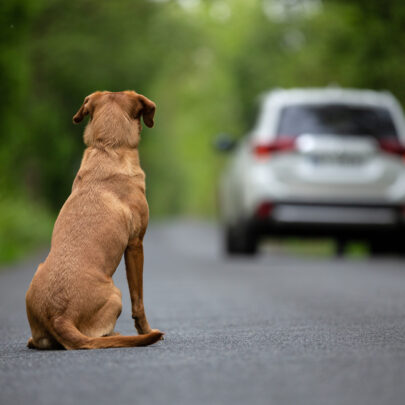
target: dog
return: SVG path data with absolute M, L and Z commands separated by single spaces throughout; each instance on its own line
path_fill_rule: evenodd
M 86 97 L 82 105 L 73 118 L 74 123 L 80 123 L 86 115 L 90 115 L 90 120 L 84 131 L 84 142 L 86 146 L 80 168 L 75 178 L 70 195 L 61 209 L 54 226 L 49 254 L 44 262 L 39 265 L 26 294 L 26 311 L 32 335 L 27 344 L 28 348 L 47 349 L 93 349 L 144 346 L 152 344 L 162 339 L 164 333 L 150 328 L 145 314 L 143 300 L 143 239 L 148 225 L 149 211 L 145 193 L 145 175 L 140 165 L 138 150 L 141 128 L 140 116 L 148 127 L 154 127 L 155 104 L 144 96 L 133 91 L 112 92 L 98 91 Z M 122 308 L 121 292 L 113 283 L 112 277 L 124 254 L 132 308 L 132 314 L 138 334 L 134 336 L 122 336 L 113 331 Z

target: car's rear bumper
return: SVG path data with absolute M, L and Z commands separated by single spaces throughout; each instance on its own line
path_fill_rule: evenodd
M 400 206 L 360 204 L 337 204 L 315 203 L 287 203 L 281 202 L 273 205 L 268 216 L 264 217 L 255 216 L 251 222 L 252 226 L 258 234 L 309 236 L 329 236 L 372 237 L 376 235 L 400 233 L 405 230 L 405 219 Z

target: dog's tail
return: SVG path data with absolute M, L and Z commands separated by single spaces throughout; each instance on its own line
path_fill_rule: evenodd
M 153 330 L 149 333 L 144 335 L 128 336 L 119 336 L 89 337 L 81 333 L 72 322 L 64 318 L 61 317 L 54 320 L 53 327 L 55 337 L 64 348 L 69 350 L 80 349 L 122 348 L 127 347 L 146 346 L 154 343 L 161 339 L 164 334 L 157 330 Z

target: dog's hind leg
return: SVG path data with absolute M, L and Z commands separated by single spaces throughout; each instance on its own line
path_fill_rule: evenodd
M 27 314 L 32 334 L 27 343 L 27 348 L 47 350 L 48 349 L 58 349 L 63 348 L 57 341 L 49 332 L 44 326 L 42 321 L 35 314 L 30 308 L 27 308 Z
M 47 337 L 42 337 L 34 339 L 33 337 L 30 337 L 27 343 L 27 347 L 33 349 L 47 350 L 54 349 L 59 349 L 63 348 L 55 339 L 49 336 Z
M 108 297 L 98 310 L 94 311 L 90 319 L 86 320 L 86 322 L 78 325 L 81 332 L 86 336 L 90 337 L 113 336 L 116 322 L 121 313 L 122 308 L 121 293 L 117 287 L 113 286 Z

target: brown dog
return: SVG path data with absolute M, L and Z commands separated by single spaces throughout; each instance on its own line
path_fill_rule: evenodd
M 73 118 L 74 123 L 82 121 L 85 115 L 90 114 L 91 118 L 84 132 L 84 141 L 87 146 L 79 171 L 74 181 L 71 194 L 63 206 L 54 226 L 50 252 L 44 263 L 40 264 L 26 294 L 26 308 L 32 335 L 28 342 L 28 347 L 42 349 L 64 348 L 69 349 L 85 349 L 140 346 L 152 344 L 161 339 L 163 333 L 157 330 L 151 330 L 145 315 L 143 301 L 143 239 L 148 223 L 148 206 L 145 195 L 145 176 L 140 166 L 137 146 L 140 140 L 141 116 L 148 127 L 154 126 L 155 104 L 145 97 L 132 91 L 116 92 L 96 92 L 85 98 L 84 103 Z M 114 332 L 115 323 L 121 312 L 122 307 L 120 290 L 113 284 L 112 277 L 121 259 L 125 253 L 126 271 L 132 305 L 132 313 L 139 336 L 121 336 Z

